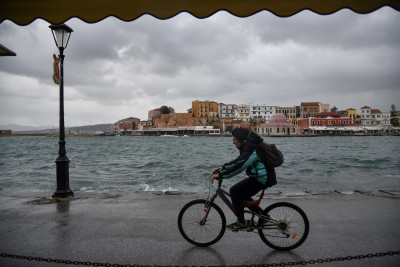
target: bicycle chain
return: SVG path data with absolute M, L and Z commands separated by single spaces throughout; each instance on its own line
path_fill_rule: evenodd
M 381 253 L 376 253 L 372 254 L 351 256 L 343 257 L 331 258 L 312 260 L 295 262 L 281 263 L 264 264 L 244 265 L 236 265 L 239 266 L 246 266 L 269 267 L 288 266 L 305 265 L 321 263 L 326 263 L 342 261 L 346 261 L 364 259 L 368 258 L 369 259 L 379 257 L 389 256 L 400 255 L 400 250 L 398 251 L 392 251 Z M 16 255 L 4 253 L 0 253 L 0 257 L 7 258 L 19 259 L 23 260 L 44 262 L 71 265 L 101 266 L 114 267 L 148 267 L 151 265 L 139 265 L 119 264 L 88 262 L 65 260 L 46 258 L 27 256 Z M 230 265 L 231 267 L 235 267 L 234 265 Z M 154 265 L 155 267 L 159 265 Z

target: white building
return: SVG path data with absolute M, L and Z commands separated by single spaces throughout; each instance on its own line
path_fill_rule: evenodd
M 380 110 L 376 109 L 372 109 L 367 106 L 365 106 L 361 108 L 361 126 L 389 126 L 390 124 L 390 112 L 381 112 Z
M 246 121 L 250 121 L 250 106 L 248 105 L 236 105 L 235 110 L 235 118 L 238 120 Z
M 223 119 L 226 118 L 235 118 L 235 104 L 226 104 L 220 103 L 219 106 L 218 110 L 219 112 L 219 118 Z
M 258 105 L 250 104 L 250 119 L 261 120 L 265 121 L 269 121 L 271 117 L 275 114 L 275 107 L 273 106 L 262 105 Z

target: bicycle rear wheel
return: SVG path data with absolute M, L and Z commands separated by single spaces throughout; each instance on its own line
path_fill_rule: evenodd
M 220 240 L 224 234 L 226 225 L 226 220 L 221 208 L 212 202 L 210 209 L 206 211 L 205 206 L 207 200 L 199 199 L 198 200 L 194 200 L 186 204 L 181 210 L 178 217 L 178 223 L 179 231 L 186 240 L 191 243 L 198 246 L 208 246 L 213 244 Z M 207 216 L 206 220 L 202 220 Z
M 263 229 L 259 229 L 258 231 L 261 238 L 267 245 L 274 249 L 279 250 L 288 251 L 298 247 L 306 240 L 309 232 L 309 221 L 304 211 L 294 204 L 285 202 L 278 202 L 269 206 L 264 210 L 263 215 L 269 218 L 265 221 L 258 222 L 263 224 Z

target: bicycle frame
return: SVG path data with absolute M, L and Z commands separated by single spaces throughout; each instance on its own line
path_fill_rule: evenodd
M 208 197 L 206 205 L 204 210 L 206 213 L 203 219 L 200 224 L 203 225 L 207 219 L 210 208 L 215 199 L 219 196 L 222 200 L 234 214 L 236 214 L 231 201 L 228 197 L 230 194 L 221 188 L 222 182 L 221 178 L 218 182 L 218 187 L 215 193 L 210 197 Z M 254 211 L 246 210 L 245 208 L 244 213 L 246 214 L 250 214 L 252 215 L 248 225 L 248 231 L 256 229 L 267 229 L 267 225 L 260 226 L 256 226 L 254 220 L 256 216 L 260 218 L 265 220 L 269 220 L 269 217 L 265 216 Z M 244 207 L 247 208 L 254 207 L 258 208 L 264 195 L 265 188 L 261 194 L 258 200 L 252 201 L 244 201 Z

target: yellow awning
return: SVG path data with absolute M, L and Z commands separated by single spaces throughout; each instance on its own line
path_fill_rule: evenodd
M 168 19 L 182 12 L 187 12 L 198 18 L 206 18 L 221 10 L 227 11 L 233 15 L 240 17 L 247 17 L 264 10 L 271 12 L 276 15 L 282 17 L 286 17 L 291 16 L 303 10 L 310 10 L 319 14 L 324 15 L 331 14 L 343 8 L 347 8 L 355 12 L 363 14 L 372 12 L 384 6 L 389 6 L 400 11 L 400 0 L 0 0 L 0 23 L 7 19 L 19 25 L 27 25 L 36 19 L 42 19 L 47 21 L 52 24 L 61 24 L 74 17 L 78 18 L 88 23 L 95 23 L 108 17 L 112 16 L 124 21 L 132 21 L 146 14 L 151 15 L 159 19 Z

